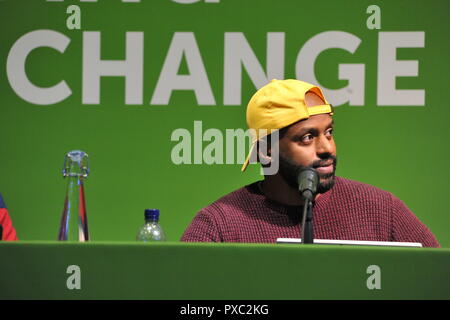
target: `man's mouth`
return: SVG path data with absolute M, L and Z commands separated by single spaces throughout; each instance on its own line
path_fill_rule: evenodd
M 322 164 L 315 168 L 316 170 L 319 174 L 329 174 L 333 172 L 334 170 L 334 161 L 332 161 Z

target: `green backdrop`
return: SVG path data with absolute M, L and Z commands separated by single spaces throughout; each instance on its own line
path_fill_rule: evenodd
M 339 79 L 339 64 L 364 64 L 364 77 L 356 83 L 364 84 L 362 103 L 336 103 L 335 130 L 339 161 L 337 174 L 388 190 L 404 201 L 409 207 L 433 232 L 444 247 L 450 246 L 447 185 L 449 179 L 447 142 L 449 111 L 445 98 L 449 81 L 449 32 L 450 6 L 448 1 L 331 1 L 259 0 L 183 1 L 151 0 L 129 3 L 117 0 L 90 2 L 71 1 L 3 0 L 0 4 L 0 188 L 20 238 L 24 240 L 56 240 L 66 186 L 61 174 L 64 154 L 70 150 L 80 149 L 89 153 L 91 173 L 85 185 L 90 233 L 93 240 L 132 241 L 142 223 L 144 208 L 160 208 L 161 222 L 170 241 L 177 241 L 197 211 L 226 193 L 261 178 L 258 166 L 254 165 L 245 173 L 240 172 L 240 164 L 173 164 L 171 151 L 178 142 L 170 140 L 175 129 L 184 128 L 193 133 L 194 121 L 202 121 L 203 130 L 216 128 L 223 132 L 227 129 L 245 128 L 245 106 L 259 84 L 257 67 L 250 68 L 253 54 L 268 80 L 276 73 L 285 78 L 297 78 L 296 64 L 299 53 L 311 39 L 323 33 L 334 32 L 361 40 L 354 52 L 336 48 L 325 49 L 318 55 L 313 68 L 318 82 L 328 89 L 346 88 L 348 81 Z M 93 35 L 100 34 L 101 60 L 125 60 L 126 31 L 142 38 L 142 51 L 130 50 L 130 54 L 142 54 L 142 66 L 130 88 L 143 87 L 137 103 L 127 105 L 125 77 L 102 76 L 100 83 L 99 104 L 84 98 L 93 87 L 82 77 L 92 71 L 87 61 L 93 45 L 86 40 Z M 424 45 L 399 45 L 394 58 L 399 61 L 417 61 L 399 67 L 394 81 L 397 89 L 420 90 L 425 100 L 410 99 L 405 103 L 383 103 L 377 97 L 385 82 L 378 84 L 377 79 L 395 69 L 380 59 L 380 46 L 386 46 L 383 36 L 398 33 L 395 41 L 400 43 L 412 35 L 417 41 L 422 33 Z M 175 64 L 175 77 L 186 84 L 208 92 L 201 80 L 206 78 L 213 97 L 213 103 L 200 102 L 193 89 L 174 89 L 167 103 L 151 103 L 168 53 L 187 42 L 176 42 L 177 37 L 194 40 L 183 53 L 180 65 Z M 33 44 L 25 35 L 39 35 L 34 39 L 40 44 L 22 60 L 28 81 L 36 87 L 51 88 L 64 80 L 71 93 L 61 101 L 37 104 L 30 90 L 20 89 L 20 46 Z M 244 63 L 227 64 L 226 60 L 248 51 L 240 41 L 230 45 L 232 36 L 245 40 L 252 52 Z M 51 34 L 67 42 L 63 52 L 42 44 L 44 34 Z M 231 84 L 242 90 L 231 97 L 224 88 Z M 285 59 L 269 58 L 268 46 Z M 380 16 L 367 10 L 370 5 L 378 5 Z M 80 15 L 66 11 L 70 5 L 78 6 Z M 266 63 L 276 65 L 276 61 L 282 65 L 269 72 Z M 80 29 L 70 28 L 79 16 Z M 396 100 L 384 91 L 381 99 Z M 236 78 L 229 75 L 240 70 L 242 74 Z M 233 97 L 241 102 L 226 103 Z M 198 52 L 201 59 L 191 59 Z M 350 87 L 346 94 L 356 93 Z M 334 46 L 329 38 L 325 43 Z

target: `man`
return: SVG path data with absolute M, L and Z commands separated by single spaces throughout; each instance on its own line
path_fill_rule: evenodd
M 18 240 L 15 229 L 14 228 L 7 209 L 2 197 L 1 193 L 0 195 L 0 227 L 2 231 L 2 235 L 0 240 L 9 241 Z
M 313 211 L 314 239 L 360 240 L 373 241 L 418 242 L 427 247 L 439 247 L 439 243 L 427 227 L 419 221 L 403 202 L 390 193 L 369 185 L 335 176 L 337 160 L 333 130 L 332 107 L 326 100 L 320 88 L 299 80 L 274 80 L 257 91 L 250 101 L 247 108 L 247 121 L 249 128 L 255 132 L 252 148 L 242 170 L 246 168 L 251 157 L 257 154 L 257 158 L 267 172 L 268 167 L 274 166 L 279 168 L 275 174 L 265 174 L 264 180 L 256 182 L 228 194 L 200 211 L 182 236 L 181 241 L 275 243 L 277 238 L 301 238 L 301 220 L 303 200 L 298 190 L 297 176 L 302 169 L 309 167 L 314 168 L 319 176 L 318 192 Z M 274 138 L 274 133 L 278 133 L 278 139 Z

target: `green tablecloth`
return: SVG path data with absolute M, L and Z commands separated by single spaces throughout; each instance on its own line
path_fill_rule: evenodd
M 136 243 L 92 242 L 88 243 L 24 242 L 8 243 L 0 243 L 0 299 L 203 299 L 285 299 L 289 300 L 306 299 L 450 299 L 450 249 L 361 247 L 354 246 L 237 244 L 175 243 L 160 243 L 154 244 Z M 377 275 L 381 289 L 368 289 L 368 282 L 373 284 Z M 380 273 L 375 275 L 367 269 L 371 265 L 379 266 Z M 68 289 L 68 283 L 78 283 L 81 289 Z M 68 269 L 72 265 L 79 267 L 79 272 Z

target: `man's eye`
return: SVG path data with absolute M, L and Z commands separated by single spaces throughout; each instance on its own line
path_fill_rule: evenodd
M 329 135 L 333 135 L 333 129 L 331 128 L 327 130 L 326 134 Z
M 310 134 L 306 134 L 308 135 L 303 136 L 301 140 L 303 142 L 309 142 L 313 140 L 313 136 Z

